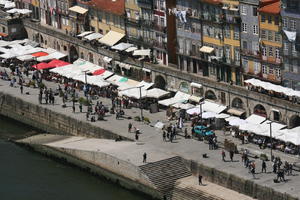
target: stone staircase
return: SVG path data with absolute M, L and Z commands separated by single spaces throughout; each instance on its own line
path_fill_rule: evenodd
M 167 159 L 147 164 L 140 166 L 141 171 L 146 175 L 151 183 L 153 183 L 157 190 L 164 196 L 164 195 L 169 196 L 169 195 L 174 188 L 176 181 L 182 178 L 184 178 L 192 175 L 190 171 L 187 168 L 182 160 L 179 156 L 175 156 Z
M 186 187 L 181 185 L 179 186 L 175 186 L 175 187 L 173 191 L 170 195 L 169 199 L 176 200 L 222 200 L 224 199 L 213 195 L 211 195 L 209 194 L 200 190 L 198 190 L 192 187 L 186 186 Z

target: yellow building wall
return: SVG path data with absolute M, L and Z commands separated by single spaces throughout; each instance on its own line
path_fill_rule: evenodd
M 103 34 L 105 34 L 109 31 L 111 30 L 117 32 L 124 34 L 125 34 L 125 30 L 120 28 L 113 25 L 109 25 L 105 23 L 99 22 L 98 25 L 99 29 L 102 29 L 103 30 Z
M 265 22 L 261 22 L 261 15 L 259 15 L 260 30 L 261 29 L 263 29 L 270 30 L 278 32 L 279 31 L 279 27 L 280 23 L 279 21 L 279 25 L 275 25 L 275 15 L 272 15 L 272 21 L 271 25 L 269 22 L 268 24 L 268 17 L 269 15 L 267 14 L 263 14 L 267 17 L 266 18 Z
M 208 43 L 220 46 L 223 46 L 223 43 L 221 43 L 220 39 L 213 38 L 205 36 L 203 36 L 203 41 L 204 43 Z
M 262 40 L 262 44 L 266 45 L 267 46 L 280 47 L 282 47 L 282 44 L 280 43 L 278 43 L 270 41 Z
M 249 72 L 247 73 L 254 74 L 255 70 L 254 66 L 254 62 L 252 60 L 248 60 L 248 70 Z

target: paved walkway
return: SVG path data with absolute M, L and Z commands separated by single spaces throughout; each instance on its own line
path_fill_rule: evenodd
M 252 175 L 248 173 L 248 170 L 243 167 L 240 156 L 236 155 L 235 158 L 236 162 L 221 162 L 221 150 L 208 150 L 208 145 L 196 140 L 179 137 L 173 143 L 167 142 L 163 142 L 162 137 L 162 133 L 158 130 L 141 122 L 137 122 L 125 119 L 116 120 L 114 115 L 107 115 L 105 118 L 106 121 L 98 121 L 92 124 L 115 132 L 121 135 L 134 139 L 134 133 L 128 133 L 127 130 L 129 121 L 136 127 L 140 129 L 142 133 L 140 137 L 139 143 L 145 143 L 153 145 L 155 147 L 162 149 L 167 153 L 178 155 L 186 159 L 190 159 L 225 172 L 231 174 L 241 177 L 245 179 L 253 180 Z M 274 183 L 275 174 L 269 173 L 265 174 L 259 173 L 261 162 L 260 160 L 256 160 L 257 172 L 255 182 L 263 186 L 271 187 L 278 191 L 298 197 L 300 196 L 300 187 L 299 189 L 300 177 L 296 172 L 294 176 L 286 177 L 288 181 L 284 183 Z M 9 87 L 9 82 L 7 81 L 0 80 L 0 90 L 6 93 L 22 98 L 27 101 L 38 104 L 38 89 L 28 88 L 24 87 L 24 93 L 29 91 L 30 95 L 20 94 L 20 89 L 16 87 Z M 50 108 L 56 112 L 64 114 L 80 120 L 85 120 L 85 113 L 72 113 L 71 102 L 67 103 L 67 108 L 61 108 L 62 100 L 56 97 L 56 104 L 53 106 L 44 104 L 40 106 Z M 151 122 L 155 122 L 158 120 L 169 123 L 170 122 L 166 119 L 165 110 L 157 113 L 149 113 L 148 111 L 144 111 L 144 116 L 149 118 Z M 267 152 L 270 150 L 260 150 L 256 145 L 250 144 L 242 146 L 250 150 L 250 152 L 261 153 Z M 141 110 L 134 108 L 130 109 L 125 109 L 125 113 L 131 117 L 138 116 Z M 298 161 L 298 158 L 279 152 L 274 152 L 277 154 L 284 160 L 293 161 Z M 101 98 L 98 100 L 102 101 L 104 105 L 111 107 L 111 102 L 109 99 Z M 51 82 L 45 82 L 48 87 L 56 88 L 58 85 Z M 223 133 L 216 131 L 220 141 L 224 139 Z M 267 171 L 271 172 L 271 163 L 267 162 Z M 207 153 L 210 158 L 202 158 L 202 153 Z M 148 153 L 148 157 L 151 161 L 151 153 Z M 233 140 L 236 140 L 230 136 L 226 136 Z M 77 106 L 75 110 L 79 110 Z

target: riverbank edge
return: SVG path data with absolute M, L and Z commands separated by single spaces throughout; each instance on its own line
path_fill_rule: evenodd
M 68 154 L 65 152 L 59 150 L 52 147 L 39 144 L 34 144 L 24 143 L 13 141 L 16 144 L 22 147 L 26 148 L 30 150 L 38 153 L 53 160 L 77 167 L 91 174 L 105 179 L 126 189 L 145 195 L 149 198 L 156 199 L 160 199 L 159 193 L 154 189 L 141 183 L 130 179 L 120 175 L 84 160 Z
M 87 122 L 80 121 L 71 117 L 52 111 L 39 105 L 34 104 L 2 92 L 0 92 L 0 115 L 8 117 L 29 125 L 47 132 L 56 133 L 63 135 L 68 135 L 112 139 L 116 139 L 120 136 L 118 134 L 92 125 Z M 257 199 L 262 200 L 268 199 L 272 196 L 272 200 L 298 200 L 298 198 L 285 193 L 278 192 L 271 188 L 257 184 L 251 180 L 247 180 L 211 167 L 205 166 L 204 164 L 184 158 L 185 162 L 194 175 L 201 173 L 208 181 L 238 192 Z M 125 140 L 132 141 L 132 139 L 121 136 Z

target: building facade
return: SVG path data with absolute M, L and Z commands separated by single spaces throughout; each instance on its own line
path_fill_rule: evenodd
M 260 2 L 259 10 L 259 18 L 260 38 L 261 60 L 262 75 L 262 79 L 267 80 L 271 82 L 281 84 L 282 79 L 281 78 L 281 73 L 282 67 L 281 69 L 282 59 L 282 39 L 281 32 L 280 9 L 280 0 L 265 0 Z
M 242 28 L 241 35 L 241 61 L 244 77 L 244 79 L 253 78 L 251 77 L 258 78 L 262 78 L 261 67 L 260 57 L 259 34 L 259 25 L 258 14 L 259 0 L 241 0 L 240 3 L 241 27 Z
M 292 88 L 296 90 L 300 90 L 300 6 L 299 1 L 295 0 L 282 0 L 282 10 L 281 10 L 283 37 L 283 62 L 284 64 L 283 69 L 284 71 L 282 77 L 284 86 Z

